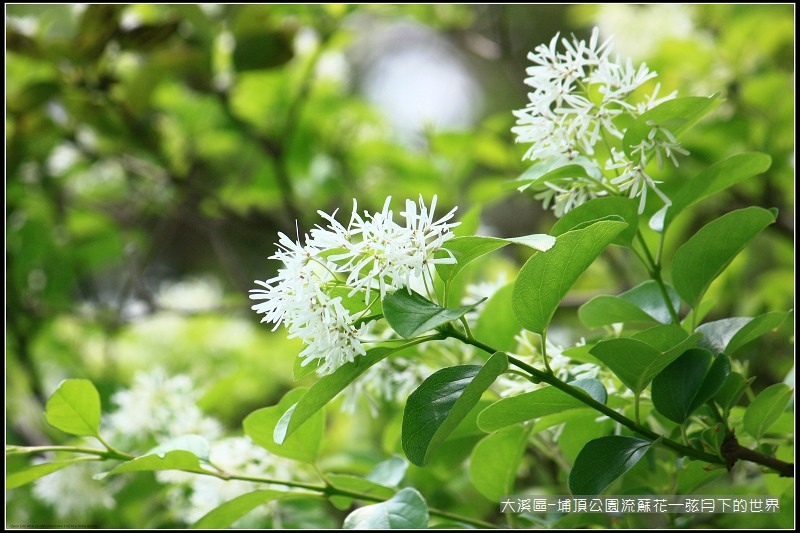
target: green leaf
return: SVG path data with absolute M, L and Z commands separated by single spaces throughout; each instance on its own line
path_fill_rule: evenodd
M 501 399 L 490 406 L 478 415 L 478 425 L 481 430 L 491 432 L 511 425 L 567 410 L 588 407 L 585 403 L 561 390 L 555 387 L 549 386 L 529 392 Z M 606 397 L 605 388 L 596 380 L 579 380 L 570 384 L 582 389 L 599 402 L 605 403 Z
M 601 295 L 593 298 L 580 307 L 578 311 L 579 317 L 584 324 L 589 327 L 599 327 L 616 323 L 643 322 L 667 324 L 671 322 L 669 311 L 665 303 L 658 285 L 655 281 L 649 280 L 617 296 Z M 678 309 L 680 305 L 680 297 L 671 287 L 666 286 L 674 309 Z
M 325 477 L 332 487 L 343 490 L 355 492 L 367 495 L 371 495 L 385 500 L 391 498 L 396 492 L 396 490 L 382 485 L 359 476 L 344 474 L 327 474 Z M 347 496 L 333 495 L 330 498 L 331 502 L 339 509 L 348 509 L 352 504 L 353 498 Z
M 49 474 L 71 465 L 82 462 L 96 460 L 94 457 L 88 458 L 83 457 L 81 458 L 57 462 L 45 463 L 26 467 L 22 470 L 11 473 L 7 471 L 6 482 L 6 490 L 17 488 L 23 486 Z
M 767 154 L 756 152 L 748 152 L 733 155 L 712 165 L 690 180 L 672 197 L 672 205 L 668 207 L 661 228 L 652 228 L 657 231 L 661 231 L 668 226 L 680 212 L 710 196 L 746 179 L 764 172 L 771 166 L 771 158 Z
M 408 462 L 402 457 L 396 455 L 376 465 L 372 471 L 366 477 L 366 479 L 388 487 L 397 487 L 404 477 L 408 467 Z
M 644 455 L 651 446 L 649 441 L 627 436 L 608 436 L 589 441 L 578 455 L 569 476 L 569 487 L 572 495 L 598 495 L 616 479 L 635 465 Z
M 590 353 L 611 369 L 623 383 L 637 394 L 641 393 L 656 376 L 676 359 L 698 339 L 699 335 L 688 338 L 673 347 L 666 347 L 663 351 L 642 340 L 635 338 L 624 338 L 612 339 L 600 342 L 591 349 Z
M 525 450 L 528 431 L 521 426 L 515 425 L 501 430 L 484 438 L 475 446 L 470 457 L 469 466 L 470 479 L 474 487 L 488 499 L 498 503 L 504 495 L 513 493 L 514 482 L 521 458 Z
M 352 362 L 344 364 L 334 372 L 319 379 L 297 403 L 292 414 L 285 431 L 285 437 L 290 436 L 317 412 L 372 366 L 398 350 L 385 347 L 377 347 L 367 351 L 366 355 L 357 358 Z M 276 444 L 282 444 L 283 439 L 279 439 Z
M 566 178 L 570 179 L 579 178 L 588 178 L 590 177 L 585 166 L 578 164 L 568 164 L 564 165 L 561 158 L 552 158 L 539 161 L 530 167 L 516 180 L 509 183 L 509 187 L 513 187 L 521 191 L 523 191 L 532 185 L 538 182 L 551 182 Z
M 638 230 L 638 202 L 632 198 L 607 196 L 593 199 L 580 205 L 564 214 L 552 227 L 551 234 L 556 237 L 573 229 L 580 224 L 612 216 L 622 217 L 629 225 L 613 239 L 610 243 L 625 246 L 630 245 L 635 237 Z
M 653 379 L 652 388 L 652 398 L 655 408 L 662 414 L 672 421 L 682 424 L 697 408 L 713 396 L 724 383 L 730 370 L 730 365 L 726 356 L 719 356 L 712 365 L 713 356 L 709 351 L 701 349 L 689 349 Z
M 84 379 L 68 379 L 61 382 L 59 386 L 47 402 L 45 414 L 46 420 L 50 425 L 67 433 L 79 436 L 89 436 L 98 437 L 101 414 L 101 404 L 99 394 L 91 381 Z
M 557 237 L 555 246 L 549 251 L 533 255 L 523 266 L 515 283 L 512 298 L 513 309 L 521 325 L 528 330 L 541 334 L 545 331 L 557 307 L 572 285 L 614 238 L 627 226 L 626 222 L 605 220 L 593 223 L 586 228 L 570 231 Z
M 471 305 L 448 309 L 439 306 L 418 293 L 404 289 L 400 289 L 386 296 L 383 301 L 384 316 L 391 327 L 400 335 L 405 338 L 411 338 L 461 317 L 469 311 L 477 306 L 480 302 Z
M 475 365 L 464 365 L 445 368 L 433 373 L 410 395 L 405 406 L 402 430 L 402 447 L 408 459 L 415 465 L 424 466 L 428 461 L 431 455 L 479 401 L 482 394 L 508 366 L 507 356 L 502 352 L 496 352 L 483 366 Z
M 715 400 L 725 412 L 728 412 L 739 400 L 751 382 L 755 380 L 755 376 L 747 380 L 740 374 L 733 372 L 728 377 L 720 389 L 716 394 L 714 398 Z
M 439 276 L 447 283 L 451 282 L 469 263 L 482 256 L 513 243 L 520 244 L 542 251 L 548 251 L 556 241 L 552 235 L 540 234 L 535 234 L 516 238 L 501 238 L 482 236 L 466 236 L 453 238 L 445 243 L 443 247 L 452 253 L 457 262 L 453 264 L 437 264 L 436 269 Z M 446 252 L 440 252 L 435 256 L 439 258 L 450 257 Z
M 404 488 L 389 500 L 384 502 L 359 508 L 348 515 L 343 524 L 343 529 L 427 529 L 429 518 L 428 506 L 421 494 L 413 488 Z
M 483 342 L 499 350 L 514 351 L 517 346 L 516 336 L 522 329 L 512 310 L 512 304 L 513 284 L 508 284 L 497 291 L 484 304 L 473 330 L 474 336 Z
M 700 340 L 699 345 L 710 350 L 715 353 L 723 353 L 731 354 L 749 342 L 760 336 L 773 331 L 780 326 L 790 313 L 786 312 L 770 312 L 754 318 L 746 317 L 733 317 L 703 324 L 697 327 L 696 331 L 703 333 L 704 337 Z
M 278 499 L 303 497 L 318 498 L 316 493 L 303 493 L 272 490 L 257 490 L 234 498 L 222 504 L 206 514 L 191 527 L 195 529 L 221 529 L 230 527 L 234 522 L 259 506 Z
M 288 392 L 281 400 L 278 405 L 257 410 L 249 414 L 243 421 L 244 432 L 258 445 L 276 455 L 309 463 L 314 463 L 318 453 L 323 434 L 324 418 L 323 412 L 317 409 L 306 419 L 307 423 L 282 439 L 277 444 L 275 436 L 285 424 L 289 424 L 289 417 L 293 418 L 291 410 L 296 414 L 298 400 L 306 394 L 306 390 L 302 388 L 297 388 Z
M 768 387 L 759 393 L 746 410 L 743 419 L 744 429 L 751 435 L 757 439 L 761 438 L 771 426 L 785 410 L 792 396 L 793 391 L 787 384 L 779 383 Z
M 759 207 L 750 207 L 728 213 L 711 222 L 702 228 L 677 250 L 673 259 L 672 276 L 674 287 L 684 300 L 693 308 L 697 306 L 710 285 L 724 270 L 753 237 L 775 221 L 775 213 Z
M 623 149 L 628 157 L 633 161 L 634 155 L 630 151 L 647 138 L 654 126 L 664 127 L 677 137 L 693 125 L 712 110 L 719 105 L 719 99 L 715 96 L 710 97 L 689 97 L 677 98 L 666 101 L 640 115 L 626 131 L 623 138 Z
M 93 479 L 102 479 L 108 476 L 129 472 L 144 471 L 177 470 L 198 473 L 207 472 L 200 466 L 200 459 L 196 455 L 189 451 L 181 450 L 174 450 L 163 453 L 148 453 L 119 465 L 108 472 L 95 475 Z

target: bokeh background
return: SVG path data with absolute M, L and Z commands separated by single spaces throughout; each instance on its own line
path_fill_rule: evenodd
M 457 205 L 466 226 L 488 235 L 514 236 L 547 231 L 556 219 L 535 201 L 507 184 L 526 169 L 510 131 L 513 110 L 526 106 L 526 53 L 557 34 L 588 37 L 594 24 L 615 38 L 615 50 L 657 70 L 665 93 L 676 88 L 682 96 L 721 93 L 725 103 L 683 139 L 691 154 L 675 173 L 689 178 L 711 163 L 739 151 L 762 151 L 773 157 L 771 170 L 705 202 L 674 224 L 665 254 L 708 221 L 728 211 L 751 205 L 779 208 L 779 220 L 756 239 L 709 292 L 716 305 L 707 319 L 789 310 L 794 304 L 794 5 L 613 6 L 567 5 L 32 5 L 6 5 L 6 443 L 32 445 L 64 442 L 66 437 L 43 422 L 42 407 L 62 378 L 91 378 L 109 409 L 112 393 L 130 385 L 137 370 L 189 375 L 198 392 L 200 408 L 234 434 L 250 410 L 274 404 L 293 385 L 292 370 L 300 346 L 265 324 L 249 309 L 248 290 L 277 270 L 269 259 L 279 232 L 300 235 L 321 221 L 317 211 L 349 213 L 355 197 L 361 209 L 378 210 L 390 195 L 398 206 L 405 199 L 437 195 L 441 214 Z M 116 496 L 123 504 L 62 511 L 27 486 L 6 493 L 10 523 L 57 523 L 78 517 L 106 527 L 175 527 L 183 524 L 157 496 L 162 486 L 143 474 Z M 386 422 L 403 404 L 397 403 L 328 414 L 327 462 L 358 473 L 387 455 Z M 575 319 L 575 308 L 599 291 L 618 293 L 642 281 L 642 270 L 612 249 L 578 285 L 559 314 L 564 343 L 591 336 Z M 793 379 L 793 326 L 789 323 L 742 352 L 756 391 L 772 383 Z M 492 510 L 449 465 L 417 478 L 439 507 Z M 512 274 L 524 259 L 516 251 L 484 264 L 481 275 Z M 285 526 L 339 527 L 341 515 L 331 508 Z

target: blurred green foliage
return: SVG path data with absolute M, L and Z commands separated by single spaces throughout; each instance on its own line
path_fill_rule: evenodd
M 482 216 L 482 227 L 501 237 L 548 231 L 554 219 L 531 198 L 509 190 L 507 182 L 523 172 L 522 148 L 513 145 L 511 109 L 523 107 L 525 53 L 557 32 L 587 34 L 598 6 L 434 5 L 32 5 L 6 6 L 7 443 L 32 445 L 63 441 L 64 435 L 45 424 L 40 412 L 62 378 L 89 378 L 99 387 L 103 404 L 139 370 L 161 366 L 171 373 L 188 373 L 204 393 L 200 406 L 237 433 L 246 414 L 275 403 L 292 384 L 292 370 L 299 344 L 258 325 L 245 294 L 254 279 L 268 279 L 275 267 L 267 261 L 278 231 L 301 234 L 320 221 L 316 210 L 348 209 L 355 197 L 362 209 L 378 209 L 389 194 L 397 199 L 439 196 L 442 212 L 459 204 L 459 215 Z M 680 95 L 723 93 L 724 105 L 683 139 L 692 156 L 663 185 L 667 192 L 715 161 L 742 151 L 763 151 L 773 158 L 769 171 L 708 200 L 677 220 L 664 252 L 670 258 L 679 244 L 705 223 L 732 209 L 753 205 L 779 208 L 778 222 L 758 237 L 708 293 L 717 302 L 710 319 L 788 310 L 794 302 L 794 13 L 791 5 L 708 5 L 692 7 L 695 33 L 662 41 L 647 60 L 666 90 L 680 89 Z M 401 20 L 425 27 L 454 46 L 486 91 L 483 118 L 464 132 L 424 128 L 412 143 L 404 140 L 360 93 L 358 64 L 351 63 L 360 32 L 370 25 Z M 329 411 L 323 455 L 326 466 L 361 475 L 398 450 L 401 405 L 379 404 L 380 418 Z M 448 454 L 435 455 L 426 469 L 410 466 L 407 479 L 435 507 L 496 521 L 495 505 L 472 488 L 463 462 L 482 433 L 475 429 L 454 440 Z M 117 495 L 119 512 L 99 512 L 89 520 L 105 528 L 181 526 L 152 498 L 162 488 L 151 475 L 140 474 Z M 793 366 L 789 320 L 780 335 L 768 336 L 741 351 L 758 390 L 781 380 Z M 616 294 L 637 284 L 642 271 L 618 249 L 614 249 L 579 282 L 571 314 L 599 288 Z M 523 460 L 522 484 L 564 488 L 567 474 L 544 448 Z M 32 496 L 28 487 L 7 493 L 8 523 L 60 523 L 51 510 Z M 298 527 L 337 527 L 343 515 L 334 509 L 308 510 L 297 502 Z M 575 418 L 562 430 L 562 449 L 576 441 L 570 463 L 587 439 L 587 420 Z M 525 258 L 512 255 L 478 264 L 470 273 L 491 277 Z M 749 527 L 786 527 L 785 517 L 747 517 Z M 340 77 L 328 75 L 320 66 L 334 58 L 350 69 Z M 664 526 L 631 518 L 628 524 L 600 520 L 603 526 L 641 527 Z M 741 527 L 727 515 L 715 515 L 714 527 Z M 785 493 L 785 480 L 770 480 L 764 492 Z M 580 327 L 561 309 L 561 323 Z M 571 516 L 551 525 L 571 527 Z

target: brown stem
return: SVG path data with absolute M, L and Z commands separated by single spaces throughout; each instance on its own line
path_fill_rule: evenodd
M 780 477 L 794 477 L 794 464 L 785 462 L 741 446 L 733 433 L 731 433 L 722 444 L 720 449 L 723 456 L 726 459 L 729 472 L 732 468 L 737 460 L 742 460 L 752 462 L 772 469 L 778 472 Z

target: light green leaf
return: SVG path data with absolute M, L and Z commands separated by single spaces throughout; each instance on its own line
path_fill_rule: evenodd
M 413 488 L 404 488 L 389 500 L 378 504 L 370 505 L 357 509 L 347 516 L 343 525 L 343 529 L 427 529 L 429 518 L 428 506 L 421 494 Z
M 501 288 L 485 302 L 473 330 L 474 336 L 483 342 L 499 350 L 514 351 L 518 345 L 515 338 L 520 332 L 522 328 L 518 322 L 512 310 L 513 283 Z
M 754 318 L 748 317 L 736 317 L 723 319 L 698 326 L 695 331 L 703 333 L 704 337 L 700 340 L 699 345 L 710 350 L 715 353 L 723 353 L 731 354 L 756 338 L 772 331 L 781 325 L 790 313 L 786 312 L 770 312 Z
M 549 386 L 532 391 L 504 398 L 492 404 L 478 415 L 478 425 L 481 430 L 491 432 L 511 425 L 567 410 L 588 407 L 585 403 L 555 387 Z M 601 403 L 605 403 L 606 397 L 605 388 L 596 380 L 580 380 L 569 384 L 583 390 L 590 396 Z
M 469 236 L 457 237 L 446 242 L 443 247 L 452 253 L 457 262 L 453 264 L 437 264 L 436 269 L 439 276 L 447 283 L 451 282 L 468 264 L 482 256 L 513 243 L 520 244 L 542 251 L 548 251 L 555 242 L 555 237 L 545 234 L 534 234 L 532 235 L 513 238 L 500 238 L 484 236 Z M 447 253 L 442 251 L 436 254 L 437 258 L 450 257 Z
M 293 409 L 296 415 L 298 401 L 306 392 L 305 388 L 297 388 L 288 392 L 281 400 L 278 405 L 257 410 L 249 414 L 243 421 L 244 432 L 258 445 L 276 455 L 309 463 L 314 463 L 318 453 L 323 434 L 324 418 L 323 412 L 317 409 L 306 419 L 306 423 L 288 436 L 281 429 L 288 424 L 289 417 L 293 417 L 289 411 Z M 284 437 L 280 443 L 276 443 L 276 433 Z
M 316 493 L 303 493 L 272 490 L 258 490 L 241 495 L 226 502 L 209 512 L 193 525 L 192 529 L 221 529 L 228 528 L 236 521 L 259 506 L 278 499 L 303 497 L 310 498 L 320 498 Z
M 635 160 L 631 150 L 647 138 L 654 126 L 659 126 L 667 129 L 677 137 L 693 125 L 712 110 L 720 104 L 719 100 L 716 95 L 711 97 L 689 97 L 677 98 L 666 101 L 640 115 L 626 131 L 623 138 L 623 150 L 630 159 Z
M 644 455 L 651 446 L 649 441 L 627 436 L 608 436 L 589 441 L 578 455 L 569 476 L 569 487 L 572 495 L 598 495 L 616 479 L 633 467 Z
M 201 473 L 206 471 L 200 465 L 200 459 L 191 452 L 183 450 L 175 450 L 164 453 L 160 452 L 156 453 L 148 453 L 119 465 L 108 472 L 95 475 L 93 479 L 102 479 L 108 476 L 129 472 L 144 471 L 178 470 L 189 472 Z
M 729 362 L 724 355 L 719 357 L 712 363 L 713 356 L 709 351 L 701 349 L 689 349 L 653 379 L 652 386 L 652 398 L 655 408 L 662 414 L 672 421 L 682 424 L 694 411 L 714 395 L 724 383 L 730 370 Z
M 461 317 L 469 311 L 477 306 L 480 302 L 471 305 L 448 309 L 439 306 L 418 293 L 404 289 L 400 289 L 386 296 L 383 301 L 384 316 L 391 327 L 400 335 L 405 338 L 411 338 Z
M 677 250 L 673 259 L 672 276 L 674 287 L 684 300 L 693 308 L 697 306 L 710 285 L 724 270 L 753 237 L 775 221 L 775 213 L 759 207 L 750 207 L 728 213 L 714 220 L 702 228 Z
M 563 158 L 554 157 L 549 159 L 538 161 L 527 169 L 519 178 L 508 184 L 509 188 L 513 187 L 521 191 L 523 191 L 538 182 L 551 182 L 566 178 L 588 178 L 590 177 L 585 166 L 578 164 L 563 164 Z
M 522 268 L 514 286 L 512 297 L 513 309 L 521 325 L 528 330 L 541 334 L 545 331 L 560 302 L 573 284 L 613 239 L 628 225 L 624 222 L 613 220 L 597 221 L 582 229 L 570 231 L 559 236 L 554 247 L 546 252 L 536 254 L 529 259 Z
M 527 430 L 521 426 L 515 425 L 501 430 L 484 438 L 475 446 L 470 457 L 469 466 L 470 479 L 474 487 L 488 499 L 498 503 L 504 495 L 512 493 L 515 480 L 520 461 L 524 452 L 527 438 Z
M 327 474 L 325 477 L 331 486 L 340 489 L 378 497 L 382 499 L 390 499 L 396 492 L 396 490 L 359 476 L 344 474 Z M 331 502 L 338 508 L 343 510 L 349 508 L 352 504 L 353 498 L 346 496 L 334 495 L 330 497 Z
M 81 458 L 57 462 L 45 463 L 26 467 L 22 470 L 14 472 L 7 472 L 6 481 L 6 490 L 14 489 L 32 482 L 40 478 L 74 464 L 87 461 L 98 460 L 93 457 L 89 458 L 83 457 Z
M 355 358 L 353 362 L 347 363 L 339 368 L 334 373 L 321 377 L 297 403 L 286 427 L 284 438 L 291 435 L 317 412 L 372 366 L 398 350 L 385 347 L 377 347 L 367 351 L 366 355 Z M 282 444 L 283 438 L 276 440 L 277 444 Z
M 601 295 L 593 298 L 579 308 L 578 313 L 581 320 L 587 327 L 599 327 L 617 323 L 643 322 L 667 324 L 671 322 L 670 314 L 656 282 L 649 280 L 617 296 Z M 680 309 L 680 297 L 671 287 L 666 286 L 674 309 Z
M 779 383 L 768 387 L 759 393 L 746 410 L 743 419 L 744 429 L 751 435 L 757 439 L 761 438 L 771 426 L 785 410 L 792 396 L 793 391 L 787 384 Z
M 479 401 L 482 394 L 508 366 L 507 356 L 502 352 L 496 352 L 483 366 L 475 365 L 464 365 L 444 368 L 432 374 L 409 396 L 404 412 L 402 431 L 402 446 L 407 457 L 414 465 L 425 466 L 431 455 Z
M 203 460 L 207 460 L 210 452 L 210 447 L 208 441 L 203 437 L 196 435 L 185 435 L 174 438 L 151 449 L 147 454 L 156 455 L 163 458 L 169 451 L 180 450 L 187 451 Z
M 366 479 L 388 487 L 397 487 L 404 477 L 408 467 L 408 462 L 402 457 L 396 455 L 376 465 L 372 471 L 366 477 Z
M 573 229 L 578 225 L 612 216 L 622 217 L 629 225 L 610 242 L 622 246 L 627 246 L 631 244 L 638 230 L 638 202 L 630 198 L 613 196 L 607 196 L 593 199 L 580 205 L 564 214 L 552 227 L 551 234 L 556 237 Z
M 746 179 L 764 172 L 771 166 L 771 159 L 769 155 L 757 152 L 747 152 L 733 155 L 710 166 L 689 181 L 671 198 L 673 204 L 668 207 L 662 227 L 666 229 L 680 212 L 710 196 Z M 658 227 L 653 229 L 661 231 Z
M 601 341 L 591 349 L 590 353 L 611 369 L 626 386 L 638 394 L 663 370 L 696 342 L 698 335 L 686 339 L 673 347 L 664 347 L 658 349 L 644 341 L 636 338 L 620 338 Z
M 61 382 L 59 386 L 47 402 L 45 414 L 46 420 L 50 425 L 67 433 L 79 436 L 99 436 L 99 427 L 101 416 L 101 404 L 99 394 L 91 381 L 84 379 L 68 379 Z

